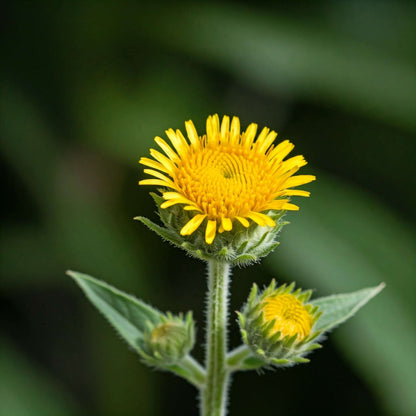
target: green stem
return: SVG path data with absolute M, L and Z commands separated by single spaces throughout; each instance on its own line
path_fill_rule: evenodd
M 176 365 L 165 367 L 170 371 L 182 377 L 195 386 L 200 389 L 203 388 L 206 379 L 206 375 L 205 371 L 197 361 L 191 356 L 187 355 Z
M 231 351 L 227 354 L 227 364 L 229 368 L 230 371 L 234 371 L 240 369 L 242 364 L 246 358 L 250 357 L 252 354 L 250 350 L 247 346 L 243 344 L 243 345 L 240 346 Z
M 208 263 L 208 272 L 209 276 L 208 287 L 207 329 L 206 360 L 207 375 L 205 388 L 202 390 L 201 413 L 202 416 L 225 416 L 225 412 L 229 374 L 226 363 L 227 341 L 227 308 L 230 267 L 227 263 L 210 260 Z
M 199 385 L 199 387 L 203 386 L 206 380 L 206 374 L 205 370 L 192 356 L 188 355 L 184 358 L 184 364 L 187 369 L 191 372 L 195 381 L 195 385 Z
M 231 374 L 236 371 L 242 371 L 253 370 L 258 369 L 265 366 L 265 361 L 259 358 L 255 357 L 247 346 L 243 344 L 231 351 L 227 355 L 227 362 L 228 370 Z

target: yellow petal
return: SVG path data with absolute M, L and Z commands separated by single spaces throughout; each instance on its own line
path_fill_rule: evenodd
M 165 209 L 177 204 L 184 203 L 188 203 L 179 200 L 173 199 L 174 200 L 169 200 L 162 203 L 160 206 L 161 209 Z
M 302 155 L 299 155 L 288 159 L 281 163 L 281 167 L 282 171 L 286 171 L 290 170 L 295 167 L 299 167 L 299 168 L 306 165 L 307 163 L 306 161 Z
M 254 140 L 257 130 L 257 124 L 253 123 L 251 123 L 246 130 L 244 134 L 244 141 L 243 139 L 242 144 L 245 148 L 249 149 L 251 146 Z M 265 128 L 262 130 L 266 129 L 267 130 L 269 129 Z
M 164 209 L 177 204 L 189 204 L 189 201 L 185 198 L 179 198 L 175 199 L 172 199 L 164 202 L 159 206 L 163 209 Z
M 206 124 L 206 135 L 209 141 L 213 134 L 211 121 L 212 117 L 211 115 L 207 117 Z
M 187 151 L 189 146 L 185 139 L 183 137 L 176 135 L 176 134 L 173 129 L 170 129 L 165 132 L 172 143 L 174 147 L 177 152 L 181 157 L 182 158 L 186 157 Z
M 168 191 L 169 192 L 164 192 L 163 195 L 162 195 L 165 200 L 176 199 L 184 196 L 181 193 Z
M 288 189 L 290 190 L 285 190 L 279 195 L 284 196 L 301 196 L 308 197 L 310 196 L 310 192 L 308 191 L 300 190 L 294 189 L 296 190 Z
M 259 142 L 258 140 L 257 143 L 258 143 L 257 146 L 256 151 L 259 153 L 265 153 L 270 146 L 274 141 L 277 136 L 277 134 L 275 131 L 271 131 L 266 137 L 265 139 Z
M 186 144 L 186 145 L 187 150 L 189 146 L 186 140 L 186 139 L 182 133 L 178 128 L 176 131 L 176 134 L 178 138 L 179 138 L 181 142 Z
M 154 160 L 144 157 L 142 157 L 139 162 L 141 164 L 150 167 L 154 169 L 157 169 L 161 171 L 169 174 L 169 170 L 160 163 Z
M 265 127 L 264 127 L 260 133 L 256 141 L 256 143 L 263 142 L 264 140 L 268 134 L 270 130 L 269 128 Z
M 159 179 L 163 180 L 167 182 L 171 182 L 171 180 L 160 172 L 152 169 L 144 169 L 144 173 L 154 176 Z
M 170 206 L 179 203 L 188 204 L 193 204 L 193 202 L 186 198 L 182 195 L 180 193 L 174 192 L 164 192 L 162 196 L 167 201 L 161 204 L 161 208 L 166 208 Z
M 189 235 L 193 233 L 200 225 L 203 221 L 205 219 L 206 215 L 200 214 L 195 216 L 191 219 L 191 220 L 187 222 L 180 232 L 181 235 Z
M 231 231 L 233 226 L 232 227 L 232 222 L 230 218 L 222 218 L 221 222 L 222 226 L 225 231 Z
M 221 127 L 221 140 L 224 144 L 225 143 L 228 141 L 229 135 L 229 127 L 230 121 L 229 117 L 224 115 L 222 120 Z
M 199 141 L 199 137 L 197 133 L 196 129 L 191 119 L 184 123 L 186 124 L 185 125 L 188 137 L 192 145 L 195 146 L 197 145 Z
M 188 205 L 182 208 L 187 211 L 197 211 L 202 212 L 202 210 L 196 206 L 194 205 Z
M 287 210 L 292 210 L 296 211 L 299 210 L 299 207 L 295 205 L 290 203 L 286 203 L 283 207 L 282 209 Z
M 216 233 L 216 221 L 214 220 L 208 220 L 207 227 L 206 225 L 205 239 L 207 244 L 212 244 L 212 243 L 214 240 Z
M 218 136 L 219 130 L 219 119 L 218 114 L 213 114 L 215 115 L 207 117 L 206 125 L 207 139 L 207 143 L 213 145 L 217 143 Z
M 170 187 L 174 188 L 174 184 L 170 182 L 165 181 L 158 179 L 145 179 L 140 181 L 139 180 L 139 185 L 159 185 L 165 187 Z
M 293 150 L 294 146 L 289 140 L 285 140 L 273 149 L 269 156 L 270 160 L 273 160 L 273 163 L 279 163 Z
M 250 224 L 248 220 L 247 219 L 243 217 L 237 216 L 236 218 L 244 227 L 248 228 Z
M 177 160 L 180 158 L 178 156 L 166 142 L 161 138 L 157 136 L 154 140 L 162 149 L 168 157 L 170 159 L 173 161 Z
M 231 124 L 230 135 L 230 143 L 233 144 L 238 144 L 240 137 L 240 122 L 238 117 L 233 117 Z
M 251 219 L 259 225 L 262 226 L 266 226 L 266 225 L 271 227 L 275 226 L 275 222 L 273 219 L 266 215 L 258 212 L 250 211 L 247 215 L 247 217 Z
M 313 181 L 317 178 L 313 175 L 299 175 L 292 177 L 288 178 L 284 185 L 285 188 L 290 188 L 305 184 Z
M 282 174 L 276 181 L 274 185 L 275 189 L 281 190 L 286 188 L 288 187 L 284 184 L 287 180 L 289 178 L 300 169 L 297 167 L 294 168 Z M 276 197 L 276 195 L 272 196 L 275 197 Z
M 150 149 L 150 153 L 152 157 L 153 157 L 166 168 L 169 172 L 169 173 L 173 173 L 175 169 L 175 166 L 173 162 L 168 158 L 158 151 L 154 149 Z
M 265 205 L 262 210 L 270 210 L 268 209 L 277 210 L 282 210 L 284 205 L 290 200 L 286 199 L 281 199 L 279 200 L 275 200 Z

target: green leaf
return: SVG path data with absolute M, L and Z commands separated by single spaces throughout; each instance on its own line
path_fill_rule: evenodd
M 143 337 L 143 333 L 147 327 L 146 323 L 150 322 L 155 324 L 160 322 L 162 315 L 160 312 L 134 297 L 123 292 L 99 280 L 85 274 L 68 270 L 67 274 L 74 279 L 94 306 L 101 312 L 127 343 L 137 351 L 138 346 Z
M 352 293 L 335 295 L 319 298 L 311 302 L 315 306 L 319 306 L 321 312 L 323 312 L 316 325 L 316 330 L 321 331 L 327 331 L 341 324 L 351 317 L 363 306 L 376 295 L 385 287 L 384 282 L 378 286 L 364 289 Z

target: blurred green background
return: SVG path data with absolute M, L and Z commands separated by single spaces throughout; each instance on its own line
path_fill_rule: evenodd
M 314 353 L 310 364 L 265 374 L 239 373 L 233 378 L 230 415 L 297 415 L 312 412 L 327 415 L 416 415 L 415 320 L 415 248 L 416 10 L 414 2 L 369 0 L 297 2 L 244 1 L 236 2 L 147 3 L 120 1 L 8 1 L 3 4 L 2 66 L 0 153 L 3 193 L 0 253 L 0 414 L 9 416 L 88 415 L 196 415 L 197 392 L 178 377 L 147 369 L 117 336 L 64 273 L 67 268 L 92 274 L 165 310 L 176 312 L 193 309 L 198 323 L 198 341 L 203 342 L 205 273 L 203 265 L 164 243 L 132 218 L 138 214 L 157 220 L 148 188 L 139 188 L 136 181 L 144 176 L 136 161 L 168 127 L 183 128 L 186 119 L 192 119 L 201 132 L 208 113 L 238 115 L 244 127 L 253 121 L 277 130 L 281 139 L 290 138 L 309 162 L 303 173 L 317 174 L 318 180 L 309 186 L 313 197 L 300 201 L 301 211 L 287 216 L 292 223 L 281 233 L 281 246 L 262 264 L 234 271 L 230 311 L 240 308 L 254 280 L 262 287 L 274 276 L 280 283 L 295 280 L 303 287 L 316 289 L 315 296 L 355 290 L 384 281 L 388 287 L 356 317 L 329 336 L 324 349 Z M 232 315 L 230 343 L 237 346 L 240 338 Z M 204 351 L 197 346 L 194 354 L 202 360 Z

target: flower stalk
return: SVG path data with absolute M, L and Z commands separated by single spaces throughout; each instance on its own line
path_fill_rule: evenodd
M 183 358 L 180 363 L 174 365 L 166 366 L 166 370 L 168 370 L 181 377 L 182 377 L 197 388 L 199 389 L 203 389 L 205 384 L 206 378 L 206 374 L 205 369 L 189 354 Z
M 244 364 L 245 360 L 251 357 L 252 353 L 250 349 L 244 343 L 231 351 L 227 355 L 227 364 L 229 371 L 233 371 L 249 369 L 253 369 L 252 367 L 248 367 Z
M 227 368 L 226 356 L 227 352 L 227 315 L 230 274 L 230 267 L 228 263 L 211 260 L 208 263 L 207 335 L 206 333 L 206 366 L 207 372 L 205 388 L 201 391 L 201 416 L 224 416 L 227 399 L 227 392 L 229 380 L 229 372 Z

